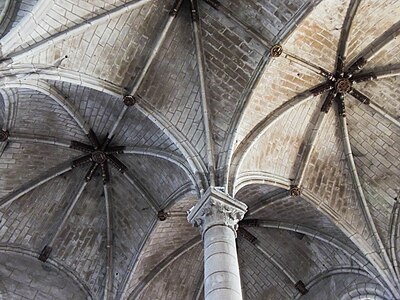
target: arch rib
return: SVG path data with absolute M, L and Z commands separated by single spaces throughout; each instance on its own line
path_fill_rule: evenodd
M 344 22 L 342 26 L 339 42 L 337 51 L 336 70 L 341 73 L 344 71 L 344 63 L 347 49 L 348 39 L 352 24 L 358 8 L 361 2 L 361 0 L 352 0 L 350 3 L 348 8 L 346 14 Z
M 192 300 L 200 300 L 204 298 L 201 298 L 202 293 L 204 289 L 204 275 L 203 275 L 201 276 L 200 276 L 196 286 L 197 286 L 196 290 L 192 298 Z M 204 274 L 204 267 L 203 265 L 203 270 L 202 274 Z
M 5 69 L 0 70 L 0 77 L 15 80 L 15 78 L 22 80 L 50 80 L 66 82 L 72 84 L 84 86 L 95 90 L 109 94 L 109 95 L 119 97 L 127 93 L 125 89 L 111 82 L 76 71 L 64 68 L 40 64 L 23 63 L 21 64 L 14 64 Z
M 345 292 L 345 294 L 341 295 L 340 300 L 360 300 L 364 299 L 385 300 L 389 300 L 394 299 L 385 291 L 380 290 L 380 286 L 374 283 L 362 283 L 354 286 L 350 292 Z
M 290 196 L 289 192 L 285 190 L 285 191 L 279 193 L 275 195 L 270 197 L 266 197 L 260 202 L 249 208 L 247 213 L 246 216 L 250 217 L 254 215 L 258 212 L 263 210 L 268 206 L 274 203 L 279 201 L 288 199 Z
M 319 282 L 326 278 L 336 275 L 343 274 L 349 274 L 347 273 L 362 275 L 370 278 L 370 274 L 366 271 L 362 269 L 349 266 L 347 267 L 342 267 L 331 269 L 317 275 L 317 276 L 310 280 L 310 282 L 306 286 L 310 288 L 315 285 Z
M 158 37 L 152 50 L 149 56 L 146 61 L 145 65 L 139 74 L 133 86 L 129 89 L 128 94 L 134 96 L 135 96 L 147 73 L 154 60 L 162 46 L 169 30 L 177 14 L 178 13 L 170 13 L 169 17 L 163 29 Z M 108 139 L 112 139 L 119 125 L 122 120 L 128 109 L 128 106 L 124 106 L 112 128 L 108 135 Z M 176 0 L 174 7 L 172 11 L 178 12 L 180 7 L 182 3 L 182 0 Z
M 29 36 L 37 26 L 37 25 L 41 23 L 44 17 L 47 13 L 54 5 L 55 1 L 51 0 L 40 0 L 34 7 L 32 11 L 27 13 L 27 15 L 9 32 L 0 40 L 1 45 L 0 45 L 3 55 L 8 53 L 12 50 L 19 41 L 23 40 L 23 37 Z M 11 0 L 12 3 L 17 1 Z
M 245 156 L 261 135 L 263 135 L 270 126 L 282 117 L 283 114 L 288 111 L 310 99 L 315 96 L 311 93 L 311 88 L 286 102 L 273 111 L 254 127 L 238 146 L 235 151 L 232 157 L 231 163 L 231 167 L 229 171 L 228 189 L 230 194 L 235 194 L 234 186 L 238 171 L 243 160 Z
M 126 295 L 127 291 L 129 281 L 134 273 L 136 269 L 138 260 L 139 260 L 139 257 L 143 250 L 145 245 L 155 228 L 157 223 L 157 219 L 155 218 L 150 226 L 149 230 L 139 246 L 139 248 L 135 255 L 133 255 L 130 261 L 127 272 L 126 272 L 124 277 L 117 292 L 117 296 L 116 299 L 126 299 Z
M 88 124 L 80 114 L 79 110 L 72 104 L 55 88 L 51 86 L 46 82 L 41 80 L 34 81 L 26 80 L 19 81 L 3 81 L 0 86 L 4 88 L 25 88 L 35 90 L 44 94 L 48 96 L 61 106 L 75 121 L 85 134 L 85 135 L 89 134 L 90 128 Z
M 250 184 L 267 184 L 282 188 L 289 190 L 291 183 L 290 179 L 277 175 L 267 172 L 263 172 L 257 171 L 255 172 L 250 171 L 243 173 L 237 178 L 235 186 L 235 194 L 241 189 Z
M 393 263 L 394 268 L 398 279 L 400 279 L 400 273 L 399 264 L 397 258 L 397 252 L 398 254 L 396 242 L 400 225 L 399 210 L 400 212 L 400 204 L 399 202 L 395 202 L 392 212 L 390 225 L 389 234 L 389 254 Z
M 197 0 L 190 0 L 191 9 L 192 13 L 192 24 L 193 34 L 195 42 L 197 63 L 198 70 L 200 83 L 201 104 L 205 135 L 206 142 L 207 162 L 208 168 L 209 182 L 210 186 L 215 186 L 216 181 L 215 174 L 215 169 L 214 142 L 212 130 L 212 123 L 210 105 L 210 100 L 208 97 L 205 72 L 205 60 L 204 55 L 203 42 L 201 36 L 201 24 L 199 16 L 199 9 Z
M 49 80 L 53 80 L 71 83 L 94 89 L 95 90 L 106 93 L 113 96 L 120 97 L 126 93 L 125 89 L 107 81 L 88 75 L 62 68 L 52 69 L 43 69 L 41 65 L 24 64 L 15 66 L 5 71 L 0 71 L 0 75 L 9 76 L 15 75 L 18 76 L 23 76 L 26 80 L 40 78 Z M 197 181 L 197 186 L 199 186 L 201 195 L 205 191 L 208 186 L 205 177 L 206 168 L 200 156 L 183 134 L 172 124 L 144 99 L 142 98 L 140 102 L 135 105 L 138 110 L 142 113 L 167 135 L 170 140 L 174 143 L 183 154 L 191 169 Z M 40 73 L 32 73 L 33 67 L 40 68 Z
M 370 45 L 366 50 L 363 51 L 364 55 L 361 55 L 368 61 L 369 61 L 375 57 L 379 52 L 382 48 L 394 39 L 400 34 L 400 21 L 393 25 L 379 37 L 373 42 Z
M 0 93 L 4 101 L 5 107 L 5 113 L 3 127 L 4 130 L 8 130 L 14 126 L 17 111 L 18 99 L 18 94 L 12 89 L 8 90 L 2 89 L 0 89 Z
M 359 76 L 362 76 L 363 74 L 372 73 L 376 76 L 376 79 L 381 79 L 393 77 L 400 76 L 400 64 L 395 64 L 397 65 L 391 65 L 381 68 L 374 69 L 365 71 L 365 72 L 359 74 Z
M 387 287 L 390 289 L 394 296 L 400 298 L 400 294 L 394 282 L 392 281 L 393 277 L 390 271 L 388 273 L 388 268 L 383 262 L 380 256 L 362 236 L 352 226 L 342 219 L 341 215 L 336 211 L 316 197 L 312 193 L 305 189 L 302 190 L 302 195 L 304 199 L 312 204 L 334 222 L 338 227 L 358 248 L 361 252 L 363 254 L 379 273 Z M 288 189 L 291 182 L 286 178 L 286 185 L 284 177 L 280 179 L 272 174 L 262 173 L 257 172 L 256 177 L 242 183 L 241 188 L 249 184 L 256 182 L 262 184 L 268 183 Z
M 49 258 L 47 262 L 48 263 L 58 270 L 62 272 L 72 279 L 73 281 L 77 283 L 81 290 L 86 294 L 89 299 L 94 299 L 92 295 L 95 295 L 94 291 L 90 289 L 77 273 L 69 268 L 63 265 L 59 262 L 50 258 Z M 33 259 L 37 259 L 39 253 L 23 247 L 8 244 L 0 243 L 0 252 L 18 253 L 19 254 L 31 257 Z
M 107 252 L 106 257 L 106 277 L 104 293 L 104 300 L 112 299 L 113 291 L 113 250 L 114 246 L 113 239 L 113 218 L 111 202 L 110 201 L 109 188 L 107 184 L 104 184 L 103 187 L 105 200 L 106 220 L 106 237 L 107 243 L 106 248 Z
M 311 157 L 312 152 L 314 148 L 316 140 L 319 130 L 322 127 L 326 114 L 327 113 L 321 112 L 322 105 L 325 101 L 326 97 L 329 97 L 329 91 L 327 96 L 323 99 L 324 101 L 318 107 L 308 125 L 305 137 L 304 136 L 304 141 L 308 141 L 304 146 L 304 151 L 301 147 L 298 156 L 298 160 L 295 164 L 293 169 L 297 171 L 295 175 L 293 184 L 301 187 L 307 167 Z
M 0 36 L 2 36 L 6 31 L 11 23 L 12 19 L 12 18 L 16 13 L 17 2 L 12 0 L 5 0 L 3 8 L 0 14 Z
M 182 153 L 189 164 L 196 177 L 199 181 L 197 186 L 201 187 L 200 192 L 202 195 L 208 186 L 205 176 L 207 170 L 201 158 L 199 153 L 195 150 L 190 141 L 172 124 L 163 116 L 152 107 L 149 103 L 142 99 L 142 101 L 136 106 L 141 113 L 142 113 L 164 132 L 178 148 Z
M 169 195 L 165 201 L 165 206 L 164 204 L 163 210 L 166 211 L 170 209 L 179 199 L 188 193 L 193 190 L 191 182 L 186 182 L 186 183 L 179 187 L 173 192 Z M 169 211 L 166 213 L 170 216 L 175 216 L 178 214 L 175 212 Z M 186 217 L 188 213 L 184 212 L 183 211 L 183 216 Z
M 0 142 L 0 159 L 3 154 L 8 144 L 7 140 L 6 142 Z
M 161 208 L 154 197 L 153 197 L 144 185 L 138 180 L 138 176 L 131 171 L 132 175 L 128 175 L 126 172 L 122 174 L 124 175 L 124 176 L 133 187 L 138 190 L 141 195 L 144 199 L 150 206 L 155 213 L 158 213 L 161 209 Z
M 261 75 L 270 59 L 270 51 L 266 50 L 263 55 L 246 86 L 245 91 L 236 109 L 231 123 L 228 130 L 228 137 L 225 141 L 223 148 L 224 150 L 222 156 L 224 177 L 223 184 L 228 191 L 230 168 L 234 146 L 234 142 L 236 138 L 238 125 L 242 120 L 244 114 L 243 114 L 249 102 L 255 88 L 261 78 Z M 287 23 L 276 36 L 274 43 L 283 43 L 285 40 L 296 27 L 312 10 L 318 1 L 313 2 L 306 2 Z M 218 165 L 218 169 L 221 169 L 220 165 Z
M 72 168 L 69 163 L 63 163 L 42 175 L 32 180 L 15 191 L 11 193 L 0 199 L 0 208 L 1 208 L 10 203 L 18 199 L 23 196 L 29 192 L 51 180 L 71 170 Z
M 6 90 L 0 89 L 0 93 L 4 101 L 5 114 L 4 117 L 3 123 L 1 129 L 7 131 L 11 128 L 12 128 L 15 122 L 18 103 L 18 95 L 12 89 L 8 90 Z M 8 144 L 8 140 L 4 142 L 0 142 L 0 157 L 2 156 Z
M 276 229 L 286 230 L 303 234 L 308 236 L 312 239 L 316 239 L 322 242 L 328 243 L 330 245 L 344 252 L 347 256 L 355 261 L 361 268 L 365 269 L 368 273 L 370 278 L 378 280 L 385 287 L 386 280 L 382 280 L 380 276 L 376 275 L 375 270 L 376 269 L 370 261 L 363 257 L 362 252 L 360 254 L 360 250 L 356 250 L 350 247 L 338 240 L 332 237 L 301 225 L 296 225 L 288 223 L 271 221 L 257 220 L 257 224 L 256 226 L 260 227 Z
M 137 147 L 130 147 L 125 149 L 123 153 L 127 154 L 142 155 L 154 157 L 166 160 L 174 164 L 184 171 L 188 177 L 189 177 L 193 184 L 196 188 L 197 192 L 199 193 L 201 186 L 199 186 L 199 179 L 187 166 L 182 158 L 172 153 L 160 149 L 156 149 Z
M 336 275 L 349 274 L 354 274 L 363 276 L 368 277 L 370 278 L 370 274 L 366 271 L 362 269 L 349 266 L 345 267 L 340 267 L 331 269 L 318 274 L 314 277 L 306 284 L 306 288 L 309 290 L 312 288 L 320 282 L 325 279 Z M 300 294 L 294 299 L 298 300 L 301 299 L 302 294 Z
M 393 25 L 386 31 L 380 36 L 376 39 L 354 59 L 352 63 L 349 64 L 347 70 L 351 69 L 360 70 L 371 60 L 382 50 L 382 48 L 394 39 L 400 34 L 400 21 L 399 21 Z
M 101 14 L 79 24 L 73 26 L 67 29 L 57 33 L 34 44 L 26 48 L 19 51 L 8 54 L 3 60 L 8 60 L 9 63 L 17 62 L 23 59 L 28 56 L 44 49 L 51 45 L 53 45 L 62 40 L 67 38 L 78 34 L 85 31 L 93 26 L 96 26 L 111 19 L 119 16 L 125 13 L 138 8 L 148 3 L 153 0 L 135 0 L 122 5 L 111 10 Z
M 241 228 L 243 229 L 239 229 L 239 233 L 240 231 L 244 232 L 243 231 L 247 232 L 243 237 L 244 240 L 251 244 L 256 248 L 276 267 L 290 280 L 293 285 L 294 285 L 299 281 L 295 278 L 294 274 L 279 261 L 275 258 L 273 254 L 272 254 L 266 249 L 262 246 L 260 244 L 257 238 L 255 237 L 245 229 Z M 244 236 L 250 235 L 252 238 L 251 242 Z
M 141 293 L 157 276 L 159 274 L 180 257 L 193 248 L 201 243 L 201 237 L 197 236 L 186 243 L 177 249 L 160 262 L 160 263 L 149 272 L 147 276 L 142 279 L 142 280 L 135 288 L 129 296 L 128 299 L 136 299 Z
M 9 139 L 10 141 L 17 142 L 21 142 L 34 143 L 51 145 L 58 146 L 71 149 L 70 147 L 70 143 L 66 141 L 60 140 L 53 137 L 43 137 L 36 135 L 28 135 L 15 133 L 11 133 Z
M 383 67 L 372 69 L 367 70 L 357 75 L 356 75 L 355 79 L 362 78 L 367 76 L 371 76 L 372 80 L 376 80 L 400 76 L 400 64 L 390 65 Z M 369 107 L 376 112 L 398 127 L 400 127 L 400 123 L 399 120 L 384 109 L 378 105 L 370 101 Z
M 346 116 L 339 116 L 341 129 L 345 155 L 347 160 L 349 169 L 352 177 L 354 187 L 356 191 L 363 215 L 372 233 L 381 253 L 386 264 L 395 281 L 398 286 L 400 281 L 397 278 L 396 273 L 390 260 L 386 250 L 376 228 L 376 226 L 372 218 L 368 205 L 359 177 L 354 160 L 351 147 L 347 125 Z
M 393 116 L 384 109 L 382 108 L 376 104 L 372 102 L 368 105 L 370 108 L 395 125 L 400 128 L 400 121 L 399 121 Z
M 53 248 L 54 244 L 56 240 L 59 236 L 61 232 L 69 218 L 72 212 L 83 193 L 87 185 L 87 184 L 86 180 L 81 186 L 76 194 L 73 199 L 67 210 L 62 218 L 61 222 L 57 227 L 56 231 L 51 238 L 47 245 L 49 247 Z

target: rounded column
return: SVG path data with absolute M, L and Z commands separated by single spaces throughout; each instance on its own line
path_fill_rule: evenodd
M 210 188 L 195 207 L 191 209 L 188 216 L 188 220 L 194 225 L 199 227 L 202 234 L 204 245 L 204 294 L 206 300 L 219 300 L 223 299 L 238 300 L 242 299 L 241 285 L 238 261 L 235 241 L 236 237 L 237 224 L 243 217 L 247 209 L 245 204 L 230 197 L 214 188 Z

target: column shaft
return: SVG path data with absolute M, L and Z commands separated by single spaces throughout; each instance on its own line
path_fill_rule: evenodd
M 229 227 L 221 225 L 210 227 L 204 234 L 204 265 L 205 275 L 204 279 L 205 297 L 206 300 L 220 300 L 224 299 L 235 300 L 242 300 L 240 277 L 235 240 L 236 237 L 234 231 Z

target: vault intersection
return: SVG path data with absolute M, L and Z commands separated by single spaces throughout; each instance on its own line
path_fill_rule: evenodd
M 101 173 L 104 185 L 108 182 L 110 177 L 108 167 L 109 163 L 120 172 L 123 173 L 128 169 L 114 154 L 122 154 L 125 148 L 124 146 L 110 146 L 111 139 L 107 138 L 103 143 L 100 143 L 98 138 L 96 134 L 91 130 L 88 135 L 90 141 L 92 145 L 90 145 L 77 141 L 71 141 L 70 148 L 81 151 L 87 154 L 79 158 L 72 161 L 71 166 L 74 168 L 91 162 L 92 164 L 87 173 L 85 177 L 85 181 L 89 182 L 100 166 L 101 169 Z

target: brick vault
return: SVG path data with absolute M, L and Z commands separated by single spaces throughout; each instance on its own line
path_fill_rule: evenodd
M 228 299 L 249 299 L 400 299 L 400 0 L 105 0 L 1 0 L 0 8 L 0 299 L 215 299 L 216 290 L 230 289 L 237 295 Z M 234 239 L 237 234 L 235 247 L 210 253 L 214 239 L 226 229 Z M 211 272 L 209 268 L 224 268 L 221 257 L 214 265 L 206 262 L 222 252 L 234 259 L 239 272 L 224 269 Z M 226 272 L 217 279 L 209 279 L 217 272 Z M 233 274 L 235 284 L 224 278 Z

